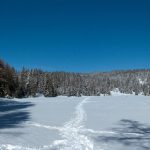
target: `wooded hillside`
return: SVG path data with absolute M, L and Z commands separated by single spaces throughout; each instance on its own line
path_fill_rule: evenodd
M 16 97 L 20 98 L 32 96 L 36 96 L 42 94 L 47 97 L 62 95 L 71 96 L 79 96 L 83 95 L 88 96 L 105 94 L 103 95 L 110 95 L 110 92 L 114 90 L 114 89 L 118 89 L 121 93 L 132 94 L 134 93 L 136 95 L 141 94 L 146 95 L 150 95 L 150 70 L 137 70 L 117 71 L 97 73 L 80 73 L 58 72 L 47 72 L 37 69 L 33 69 L 31 70 L 23 68 L 20 72 L 16 72 L 16 70 L 7 64 L 0 60 L 0 97 Z

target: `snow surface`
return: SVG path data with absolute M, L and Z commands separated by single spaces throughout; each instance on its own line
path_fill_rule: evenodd
M 119 96 L 128 95 L 132 95 L 130 94 L 121 93 L 117 87 L 116 89 L 115 89 L 109 93 L 111 94 L 110 95 L 115 96 Z M 135 94 L 134 93 L 134 95 L 135 95 Z
M 114 94 L 116 91 L 112 94 L 115 96 L 87 97 L 64 97 L 62 96 L 54 98 L 47 98 L 41 97 L 37 98 L 19 99 L 12 100 L 0 99 L 0 150 L 150 150 L 150 120 L 149 116 L 150 112 L 150 97 L 127 95 Z

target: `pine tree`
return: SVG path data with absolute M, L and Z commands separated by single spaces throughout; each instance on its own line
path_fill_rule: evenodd
M 54 88 L 52 81 L 49 76 L 48 74 L 46 77 L 46 83 L 44 92 L 44 96 L 47 97 L 53 97 L 57 96 L 56 90 Z
M 5 65 L 3 61 L 1 59 L 0 61 L 0 97 L 4 97 L 5 95 L 5 88 L 6 84 L 5 73 Z

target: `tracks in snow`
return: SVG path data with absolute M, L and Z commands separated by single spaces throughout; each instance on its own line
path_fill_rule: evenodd
M 84 122 L 86 119 L 86 114 L 83 107 L 86 102 L 87 104 L 87 100 L 90 98 L 85 98 L 77 105 L 76 110 L 74 116 L 70 121 L 65 124 L 63 128 L 61 133 L 60 133 L 63 139 L 65 139 L 66 140 L 62 141 L 61 149 L 64 150 L 93 150 L 93 143 L 88 137 L 81 133 L 82 129 L 84 129 Z M 58 142 L 59 144 L 59 141 Z
M 44 125 L 32 122 L 31 122 L 27 124 L 35 127 L 44 128 L 46 128 L 45 129 L 58 131 L 62 138 L 62 140 L 57 140 L 53 142 L 54 143 L 50 145 L 46 145 L 40 148 L 37 149 L 40 150 L 80 150 L 94 150 L 94 146 L 93 142 L 87 135 L 87 133 L 96 133 L 100 131 L 95 131 L 91 129 L 88 129 L 84 128 L 84 124 L 86 120 L 87 116 L 85 111 L 83 107 L 87 103 L 90 98 L 89 97 L 85 97 L 76 107 L 75 112 L 72 119 L 69 121 L 65 123 L 63 127 L 59 127 Z M 4 145 L 0 146 L 0 150 L 38 150 L 35 148 L 24 147 L 16 145 L 11 145 L 7 144 L 9 145 Z M 98 149 L 101 150 L 103 149 Z
M 85 98 L 77 105 L 76 110 L 74 116 L 69 122 L 65 123 L 65 125 L 61 128 L 53 128 L 55 131 L 55 129 L 59 131 L 62 138 L 62 140 L 57 140 L 51 145 L 44 148 L 55 148 L 61 150 L 93 150 L 93 143 L 88 137 L 81 133 L 84 128 L 84 123 L 86 119 L 86 114 L 83 107 L 86 102 L 87 104 L 87 100 L 90 98 Z M 44 126 L 42 127 L 49 128 L 45 126 Z M 50 128 L 52 129 L 51 126 Z
M 13 145 L 9 144 L 0 145 L 0 150 L 104 150 L 100 147 L 106 147 L 108 146 L 100 142 L 100 146 L 94 145 L 94 143 L 91 138 L 93 137 L 102 136 L 104 135 L 105 136 L 111 137 L 112 135 L 118 137 L 116 136 L 120 136 L 120 133 L 115 132 L 111 131 L 96 131 L 92 129 L 89 129 L 85 128 L 84 124 L 87 118 L 86 111 L 85 113 L 84 106 L 87 102 L 88 104 L 89 97 L 85 98 L 76 106 L 75 111 L 71 120 L 65 123 L 64 126 L 60 127 L 45 125 L 44 125 L 37 123 L 32 122 L 28 122 L 27 125 L 36 127 L 40 128 L 44 128 L 48 130 L 53 130 L 58 132 L 61 136 L 61 140 L 57 140 L 52 143 L 54 144 L 42 146 L 38 148 L 32 147 L 26 147 L 17 145 Z M 143 134 L 133 133 L 122 133 L 121 136 L 135 137 L 139 136 L 143 136 Z
M 72 119 L 68 122 L 67 121 L 63 127 L 55 127 L 43 125 L 35 123 L 29 124 L 33 126 L 45 128 L 50 130 L 54 130 L 58 131 L 62 138 L 62 140 L 58 140 L 54 141 L 52 145 L 42 147 L 44 148 L 42 149 L 51 149 L 68 150 L 93 150 L 94 146 L 93 143 L 90 138 L 89 138 L 85 135 L 83 133 L 86 129 L 84 128 L 84 124 L 86 120 L 86 116 L 87 118 L 85 111 L 83 107 L 87 102 L 89 98 L 88 96 L 88 98 L 84 98 L 76 107 L 76 109 Z

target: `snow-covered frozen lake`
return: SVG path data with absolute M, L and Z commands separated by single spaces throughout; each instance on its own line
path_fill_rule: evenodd
M 150 150 L 150 97 L 126 95 L 122 96 L 90 97 L 67 97 L 45 98 L 44 97 L 23 99 L 8 100 L 0 98 L 0 150 Z

